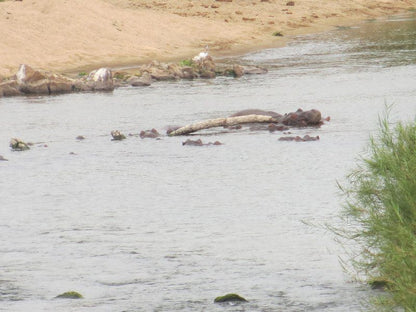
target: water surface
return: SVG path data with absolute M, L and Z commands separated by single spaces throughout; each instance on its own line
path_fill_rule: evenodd
M 344 251 L 323 228 L 309 225 L 328 223 L 338 227 L 342 202 L 338 195 L 336 180 L 342 180 L 364 148 L 370 134 L 376 130 L 378 116 L 384 112 L 386 104 L 393 104 L 390 120 L 413 120 L 416 112 L 416 23 L 414 17 L 405 16 L 379 21 L 370 21 L 349 29 L 342 28 L 326 33 L 295 38 L 287 47 L 267 50 L 244 56 L 238 61 L 270 67 L 268 75 L 152 84 L 149 88 L 120 88 L 111 93 L 70 94 L 61 96 L 5 98 L 0 100 L 0 154 L 10 161 L 0 163 L 0 267 L 0 311 L 224 311 L 224 306 L 212 303 L 216 296 L 235 291 L 250 301 L 246 305 L 226 306 L 226 311 L 358 311 L 371 292 L 366 286 L 352 282 L 338 262 Z M 142 139 L 134 135 L 121 142 L 111 142 L 110 130 L 118 129 L 126 134 L 154 128 L 160 131 L 167 125 L 183 125 L 204 119 L 222 117 L 246 108 L 260 108 L 283 113 L 299 109 L 317 108 L 332 120 L 321 127 L 292 130 L 294 135 L 320 135 L 320 141 L 303 143 L 277 141 L 282 134 L 247 130 L 224 134 L 213 131 L 193 136 L 206 142 L 218 140 L 225 144 L 218 146 L 196 147 L 181 146 L 185 137 L 163 137 L 159 140 Z M 29 152 L 12 152 L 7 147 L 12 136 L 36 143 Z M 84 300 L 56 300 L 54 296 L 69 290 L 77 290 L 85 296 Z M 87 137 L 82 141 L 75 140 L 78 134 Z

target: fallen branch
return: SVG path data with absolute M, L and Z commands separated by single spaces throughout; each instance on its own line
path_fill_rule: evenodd
M 169 133 L 169 136 L 176 136 L 189 134 L 197 131 L 217 127 L 227 127 L 236 125 L 240 124 L 255 123 L 276 123 L 280 121 L 278 119 L 271 116 L 259 115 L 251 114 L 253 115 L 249 115 L 233 117 L 213 119 L 208 120 L 185 126 L 178 129 Z

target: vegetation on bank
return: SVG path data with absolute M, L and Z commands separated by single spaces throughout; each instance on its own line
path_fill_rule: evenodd
M 385 291 L 373 301 L 378 311 L 382 310 L 391 311 L 398 307 L 402 307 L 406 311 L 416 311 L 416 123 L 399 123 L 393 128 L 389 125 L 387 117 L 380 121 L 380 129 L 378 135 L 371 138 L 369 145 L 369 156 L 362 158 L 357 167 L 348 177 L 349 184 L 345 187 L 339 186 L 348 200 L 342 217 L 349 227 L 338 234 L 357 243 L 360 247 L 359 251 L 351 254 L 351 264 L 358 274 L 364 274 L 369 284 L 374 288 L 381 288 Z

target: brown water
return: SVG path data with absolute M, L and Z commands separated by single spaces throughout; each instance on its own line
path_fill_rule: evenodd
M 248 299 L 250 303 L 225 307 L 226 311 L 357 311 L 373 291 L 354 281 L 342 271 L 338 257 L 345 253 L 324 228 L 309 225 L 328 223 L 337 227 L 342 201 L 338 195 L 336 180 L 342 180 L 363 151 L 369 136 L 377 127 L 378 115 L 383 114 L 386 104 L 392 104 L 391 120 L 414 120 L 416 109 L 416 20 L 412 17 L 397 17 L 382 21 L 368 22 L 351 29 L 339 29 L 323 34 L 296 38 L 289 46 L 244 56 L 240 61 L 268 66 L 270 74 L 237 79 L 227 78 L 155 84 L 148 88 L 123 88 L 110 93 L 75 94 L 50 97 L 4 98 L 0 100 L 0 154 L 10 161 L 0 163 L 0 311 L 223 311 L 224 307 L 213 303 L 214 297 L 235 291 Z M 121 142 L 110 142 L 110 130 L 118 129 L 127 134 L 155 127 L 161 131 L 168 124 L 184 124 L 205 119 L 225 116 L 242 109 L 257 108 L 285 113 L 299 108 L 317 108 L 332 120 L 319 129 L 293 130 L 294 135 L 320 135 L 320 141 L 303 143 L 278 141 L 279 133 L 243 130 L 222 135 L 214 131 L 194 136 L 206 142 L 220 140 L 223 146 L 192 147 L 182 146 L 183 137 L 162 137 L 161 141 L 131 137 Z M 12 136 L 39 143 L 26 152 L 10 152 L 7 144 Z M 85 296 L 84 300 L 56 300 L 54 296 L 69 290 L 77 290 Z M 85 135 L 85 141 L 76 141 L 77 135 Z

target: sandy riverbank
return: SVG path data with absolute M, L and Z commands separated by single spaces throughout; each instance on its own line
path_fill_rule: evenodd
M 24 63 L 40 68 L 63 73 L 67 72 L 84 71 L 101 66 L 120 66 L 144 63 L 150 60 L 178 60 L 193 56 L 208 44 L 213 57 L 240 53 L 267 47 L 282 45 L 289 36 L 328 29 L 336 25 L 356 22 L 360 20 L 394 14 L 416 7 L 416 0 L 328 0 L 324 1 L 304 0 L 231 0 L 139 0 L 29 0 L 17 1 L 7 0 L 0 3 L 0 76 L 10 76 L 16 72 L 19 64 Z M 281 32 L 285 37 L 276 37 L 271 34 L 277 31 Z

